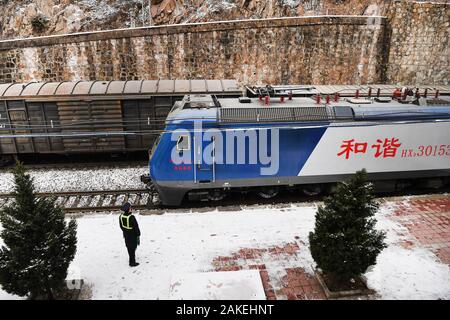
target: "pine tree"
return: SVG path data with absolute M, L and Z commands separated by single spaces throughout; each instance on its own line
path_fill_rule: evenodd
M 346 283 L 366 272 L 368 267 L 375 264 L 377 256 L 386 246 L 384 242 L 385 234 L 375 229 L 376 220 L 374 216 L 380 206 L 374 199 L 372 185 L 366 181 L 367 174 L 365 169 L 356 173 L 350 181 L 339 183 L 335 192 L 331 197 L 325 197 L 324 206 L 319 206 L 316 216 L 315 230 L 309 234 L 310 248 L 311 254 L 317 265 L 327 277 L 341 284 Z
M 10 205 L 3 208 L 0 212 L 0 222 L 4 228 L 0 235 L 5 243 L 0 250 L 0 284 L 6 292 L 22 296 L 28 296 L 33 299 L 39 296 L 45 296 L 49 299 L 54 299 L 54 291 L 62 288 L 67 274 L 67 270 L 76 253 L 76 232 L 77 226 L 75 220 L 65 223 L 63 209 L 55 204 L 56 198 L 40 198 L 36 197 L 32 178 L 26 173 L 22 164 L 18 163 L 13 171 L 15 183 L 14 195 L 15 201 Z

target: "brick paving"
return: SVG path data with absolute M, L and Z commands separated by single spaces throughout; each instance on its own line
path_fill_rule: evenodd
M 233 271 L 249 269 L 259 269 L 264 289 L 268 300 L 282 299 L 295 300 L 326 299 L 325 293 L 316 278 L 298 266 L 301 255 L 305 250 L 309 250 L 307 245 L 296 237 L 292 242 L 277 246 L 265 248 L 243 248 L 226 256 L 220 256 L 213 259 L 212 264 L 216 271 Z M 432 251 L 444 263 L 450 265 L 450 196 L 435 196 L 411 198 L 402 198 L 386 201 L 393 209 L 393 213 L 389 218 L 405 226 L 409 232 L 412 240 L 401 240 L 400 245 L 407 249 L 419 245 Z
M 284 299 L 292 300 L 325 299 L 325 295 L 319 283 L 315 277 L 310 275 L 303 269 L 296 266 L 302 250 L 308 250 L 308 247 L 294 238 L 293 242 L 285 244 L 284 246 L 275 246 L 264 249 L 256 248 L 245 248 L 233 253 L 229 256 L 221 256 L 217 257 L 212 261 L 216 271 L 234 271 L 246 269 L 259 269 L 266 296 L 268 300 Z
M 434 252 L 439 259 L 444 263 L 450 266 L 450 196 L 439 196 L 435 197 L 424 197 L 414 198 L 394 204 L 394 211 L 393 220 L 399 222 L 408 229 L 409 233 L 415 238 L 420 245 Z M 407 248 L 416 245 L 413 241 L 406 240 L 401 244 Z

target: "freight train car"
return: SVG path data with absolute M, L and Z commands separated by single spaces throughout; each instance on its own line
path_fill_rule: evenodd
M 196 93 L 213 94 L 222 97 L 239 97 L 241 93 L 234 80 L 143 80 L 141 81 L 89 81 L 12 84 L 0 84 L 0 164 L 8 162 L 15 156 L 22 154 L 62 154 L 104 152 L 123 152 L 145 150 L 154 142 L 155 133 L 164 127 L 164 120 L 175 102 L 182 99 L 185 94 Z
M 317 97 L 299 98 L 292 97 L 228 98 L 220 99 L 204 96 L 188 96 L 176 103 L 167 118 L 165 130 L 154 144 L 149 163 L 149 178 L 163 205 L 179 205 L 184 198 L 220 200 L 229 192 L 254 191 L 264 198 L 274 197 L 283 188 L 301 191 L 310 195 L 320 193 L 323 189 L 347 178 L 358 170 L 365 168 L 379 189 L 398 190 L 413 184 L 429 187 L 438 187 L 448 183 L 450 175 L 450 97 L 427 97 L 403 96 L 393 99 L 387 97 L 322 99 Z

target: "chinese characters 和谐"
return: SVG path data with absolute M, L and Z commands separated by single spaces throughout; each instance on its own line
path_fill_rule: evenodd
M 377 158 L 384 158 L 395 157 L 398 149 L 401 145 L 398 138 L 394 138 L 377 139 L 375 143 L 371 145 L 367 142 L 363 142 L 355 141 L 355 139 L 347 140 L 343 140 L 341 147 L 340 145 L 341 151 L 336 155 L 341 156 L 345 156 L 345 159 L 349 159 L 350 154 L 356 154 L 360 153 L 365 154 L 370 150 L 375 150 L 374 157 Z

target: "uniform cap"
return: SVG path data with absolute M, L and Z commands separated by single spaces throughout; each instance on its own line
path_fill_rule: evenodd
M 128 202 L 127 202 L 123 204 L 122 207 L 122 211 L 127 212 L 130 210 L 131 206 L 132 205 Z

